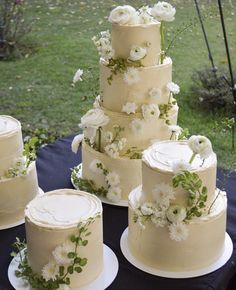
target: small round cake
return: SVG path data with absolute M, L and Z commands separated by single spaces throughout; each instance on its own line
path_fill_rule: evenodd
M 227 202 L 226 193 L 216 188 L 216 155 L 211 149 L 211 145 L 207 138 L 200 136 L 195 136 L 198 145 L 205 141 L 209 146 L 209 153 L 206 158 L 201 158 L 203 154 L 194 153 L 191 149 L 188 141 L 165 141 L 156 143 L 144 151 L 142 161 L 142 174 L 143 184 L 132 191 L 129 196 L 129 224 L 128 245 L 133 256 L 144 264 L 162 271 L 179 272 L 195 271 L 210 266 L 222 255 L 224 248 L 226 225 L 226 216 Z
M 100 200 L 95 196 L 85 192 L 69 189 L 62 189 L 49 192 L 44 195 L 37 197 L 28 204 L 25 210 L 25 220 L 27 244 L 27 254 L 28 262 L 33 271 L 43 277 L 46 281 L 55 280 L 57 275 L 59 275 L 59 267 L 63 266 L 65 270 L 69 267 L 74 267 L 73 273 L 68 273 L 71 288 L 78 288 L 91 282 L 98 277 L 103 268 L 103 248 L 102 211 L 102 206 Z M 53 268 L 53 272 L 49 270 Z

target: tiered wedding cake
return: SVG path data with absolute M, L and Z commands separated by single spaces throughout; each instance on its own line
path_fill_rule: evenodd
M 36 196 L 38 192 L 38 186 L 35 162 L 30 163 L 23 155 L 23 145 L 21 127 L 20 122 L 9 116 L 0 115 L 0 120 L 0 227 L 15 224 L 24 218 L 24 211 L 26 204 Z
M 25 211 L 26 223 L 27 252 L 28 264 L 37 276 L 31 277 L 36 289 L 42 289 L 42 285 L 47 289 L 77 289 L 93 281 L 100 274 L 103 269 L 103 249 L 102 212 L 102 206 L 100 201 L 96 196 L 80 191 L 69 189 L 59 189 L 37 197 L 28 204 Z
M 94 104 L 94 108 L 88 111 L 81 119 L 80 126 L 85 134 L 76 136 L 72 144 L 72 149 L 76 153 L 79 142 L 84 139 L 82 146 L 82 177 L 77 182 L 78 187 L 106 196 L 110 200 L 116 202 L 121 199 L 126 200 L 130 191 L 141 183 L 141 157 L 142 151 L 152 144 L 153 140 L 163 140 L 170 139 L 173 135 L 173 128 L 177 122 L 178 106 L 173 96 L 179 92 L 179 87 L 172 80 L 172 60 L 161 53 L 161 44 L 160 27 L 164 25 L 157 21 L 155 17 L 150 14 L 150 8 L 144 7 L 137 11 L 133 7 L 127 5 L 118 7 L 110 12 L 109 20 L 112 24 L 111 35 L 109 31 L 102 31 L 99 36 L 92 38 L 100 54 L 100 94 Z M 172 12 L 172 21 L 174 18 L 175 8 Z
M 215 262 L 222 254 L 224 247 L 226 224 L 226 213 L 227 201 L 225 193 L 216 188 L 216 155 L 212 152 L 210 140 L 202 136 L 193 136 L 187 141 L 165 141 L 156 143 L 144 151 L 142 162 L 142 175 L 143 185 L 133 190 L 129 196 L 129 223 L 128 240 L 129 248 L 133 256 L 144 264 L 165 271 L 189 271 L 204 268 Z

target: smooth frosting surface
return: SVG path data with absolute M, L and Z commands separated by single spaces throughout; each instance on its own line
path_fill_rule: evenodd
M 102 210 L 100 202 L 95 196 L 88 194 L 82 194 L 78 192 L 68 189 L 63 189 L 39 197 L 35 199 L 27 206 L 26 211 L 26 216 L 36 223 L 46 226 L 59 226 L 63 227 L 72 226 L 95 215 Z
M 168 171 L 172 171 L 172 165 L 174 161 L 181 160 L 189 161 L 193 153 L 189 147 L 186 141 L 165 141 L 159 142 L 154 144 L 143 152 L 143 161 L 150 167 L 154 169 L 156 168 Z M 203 164 L 202 159 L 197 155 L 191 165 L 193 170 L 199 169 L 198 170 L 206 168 L 210 166 L 216 162 L 216 156 L 213 152 L 212 155 L 206 159 Z
M 0 115 L 0 138 L 3 135 L 7 134 L 12 133 L 17 130 L 19 130 L 21 129 L 21 125 L 19 121 L 10 116 Z

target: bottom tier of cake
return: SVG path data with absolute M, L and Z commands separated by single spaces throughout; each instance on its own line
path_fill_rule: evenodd
M 188 231 L 188 236 L 183 240 L 178 241 L 171 239 L 170 233 L 170 229 L 168 225 L 156 226 L 151 219 L 147 220 L 144 225 L 139 223 L 137 219 L 137 209 L 142 202 L 142 189 L 139 187 L 132 191 L 129 197 L 129 227 L 128 242 L 130 251 L 135 258 L 146 265 L 165 271 L 188 271 L 200 269 L 208 266 L 216 261 L 222 254 L 225 239 L 226 223 L 226 215 L 227 201 L 225 192 L 216 191 L 216 194 L 219 194 L 213 207 L 210 213 L 198 218 L 193 219 L 186 223 L 186 231 Z
M 24 217 L 24 210 L 26 205 L 37 195 L 39 191 L 37 178 L 36 167 L 35 162 L 32 162 L 29 167 L 26 175 L 13 177 L 14 178 L 6 178 L 0 180 L 0 226 L 3 226 L 13 224 L 23 219 Z

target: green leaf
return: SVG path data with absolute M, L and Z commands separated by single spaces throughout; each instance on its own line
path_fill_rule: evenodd
M 82 258 L 79 264 L 81 266 L 85 266 L 87 263 L 87 258 Z
M 60 276 L 63 276 L 64 274 L 64 266 L 59 266 L 59 272 Z
M 88 240 L 84 240 L 82 243 L 84 247 L 85 246 L 88 244 Z
M 75 257 L 76 255 L 76 253 L 74 252 L 69 252 L 67 255 L 67 257 L 71 259 Z
M 73 266 L 71 265 L 69 266 L 68 266 L 67 270 L 69 274 L 73 274 L 74 270 Z
M 78 273 L 81 273 L 82 272 L 82 268 L 80 267 L 75 267 L 75 271 Z

